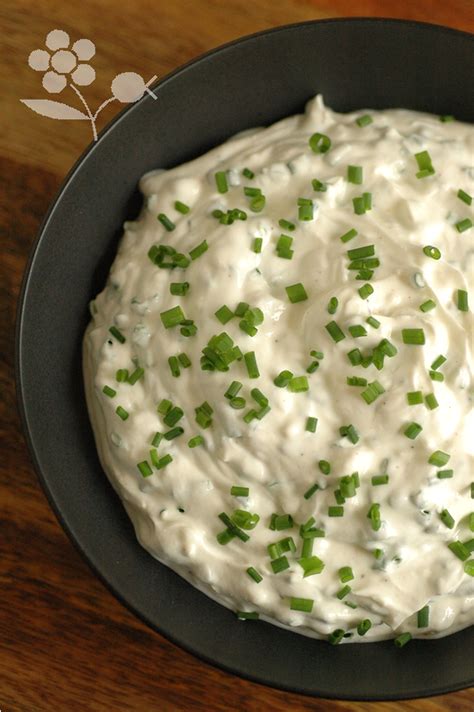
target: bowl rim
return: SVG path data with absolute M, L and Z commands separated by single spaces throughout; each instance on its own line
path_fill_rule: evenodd
M 207 664 L 231 674 L 274 689 L 316 698 L 355 701 L 392 701 L 433 697 L 469 688 L 473 684 L 474 679 L 440 686 L 433 690 L 420 689 L 414 693 L 386 693 L 377 696 L 353 695 L 342 693 L 324 693 L 324 697 L 319 694 L 291 684 L 277 683 L 261 674 L 243 673 L 195 648 L 192 644 L 162 629 L 144 613 L 138 609 L 122 595 L 95 564 L 73 532 L 53 496 L 46 477 L 40 467 L 33 441 L 26 403 L 22 373 L 23 349 L 22 345 L 25 304 L 36 257 L 55 211 L 70 183 L 87 159 L 116 125 L 129 117 L 147 98 L 146 93 L 141 99 L 122 109 L 98 132 L 97 141 L 90 142 L 71 166 L 53 196 L 32 243 L 24 269 L 16 305 L 14 347 L 14 375 L 17 407 L 20 417 L 22 432 L 34 470 L 48 503 L 60 525 L 89 568 L 111 594 L 130 612 L 152 630 Z M 280 25 L 237 37 L 200 54 L 175 68 L 149 85 L 150 92 L 159 88 L 190 68 L 195 67 L 213 55 L 225 53 L 236 45 L 242 45 L 257 38 L 307 26 L 329 24 L 346 24 L 389 25 L 403 27 L 425 27 L 443 34 L 464 37 L 474 42 L 474 33 L 436 23 L 390 17 L 357 16 L 315 19 Z

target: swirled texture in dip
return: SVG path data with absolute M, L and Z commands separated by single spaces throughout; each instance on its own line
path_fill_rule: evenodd
M 336 114 L 318 97 L 309 103 L 306 113 L 236 137 L 199 158 L 171 170 L 149 174 L 140 181 L 146 203 L 137 221 L 128 222 L 105 290 L 92 302 L 92 320 L 84 340 L 84 363 L 88 405 L 102 464 L 133 522 L 139 541 L 148 551 L 226 607 L 334 642 L 447 635 L 474 622 L 474 507 L 472 447 L 472 319 L 467 296 L 473 266 L 472 215 L 474 127 L 403 109 Z

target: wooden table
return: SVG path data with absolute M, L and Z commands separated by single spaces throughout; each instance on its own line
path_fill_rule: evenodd
M 63 177 L 91 139 L 89 122 L 55 121 L 34 114 L 18 100 L 45 96 L 40 74 L 27 67 L 29 51 L 43 47 L 46 34 L 55 27 L 67 31 L 73 39 L 89 37 L 98 47 L 93 62 L 97 74 L 95 82 L 83 91 L 94 108 L 108 95 L 111 81 L 118 72 L 135 71 L 147 79 L 163 75 L 202 52 L 238 36 L 280 24 L 330 16 L 361 15 L 397 16 L 446 24 L 474 32 L 474 0 L 219 0 L 193 1 L 127 0 L 121 3 L 110 0 L 83 0 L 73 4 L 55 0 L 16 0 L 1 5 L 0 16 L 3 109 L 0 136 L 1 188 L 0 337 L 2 454 L 0 468 L 0 712 L 130 711 L 141 712 L 180 710 L 295 710 L 412 712 L 474 712 L 473 690 L 425 700 L 396 703 L 353 703 L 311 699 L 266 688 L 212 668 L 148 629 L 111 596 L 94 576 L 57 523 L 38 484 L 21 433 L 16 411 L 13 372 L 13 338 L 16 302 L 24 266 L 38 226 Z M 104 110 L 98 121 L 99 129 L 118 111 L 115 102 Z

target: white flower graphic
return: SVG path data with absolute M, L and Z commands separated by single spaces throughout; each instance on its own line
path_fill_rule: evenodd
M 93 83 L 96 77 L 95 69 L 86 62 L 95 56 L 96 50 L 95 44 L 91 40 L 83 38 L 75 41 L 72 46 L 69 34 L 65 30 L 53 29 L 46 37 L 45 44 L 48 50 L 35 48 L 28 57 L 28 64 L 34 71 L 43 72 L 42 83 L 44 89 L 51 94 L 59 94 L 68 86 L 76 93 L 87 113 L 63 103 L 46 99 L 21 99 L 22 103 L 41 115 L 51 118 L 66 120 L 77 119 L 90 121 L 92 128 L 94 141 L 98 140 L 95 122 L 98 115 L 107 104 L 116 100 L 122 103 L 133 103 L 140 100 L 146 91 L 154 100 L 158 97 L 147 87 L 158 77 L 154 76 L 146 83 L 140 75 L 134 72 L 119 73 L 114 79 L 111 86 L 112 96 L 103 102 L 93 115 L 77 86 L 87 86 Z

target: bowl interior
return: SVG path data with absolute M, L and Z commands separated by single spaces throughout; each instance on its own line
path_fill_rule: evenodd
M 19 398 L 28 443 L 43 486 L 60 521 L 98 575 L 126 605 L 157 630 L 195 654 L 226 669 L 261 682 L 309 694 L 352 699 L 390 699 L 436 694 L 473 684 L 474 629 L 469 629 L 438 641 L 415 641 L 399 651 L 390 642 L 362 645 L 333 646 L 262 623 L 243 623 L 150 557 L 137 543 L 129 520 L 100 467 L 86 411 L 81 374 L 81 341 L 88 319 L 88 302 L 103 286 L 116 249 L 123 221 L 135 216 L 141 205 L 136 183 L 141 175 L 152 168 L 176 165 L 203 152 L 242 129 L 265 124 L 302 110 L 307 99 L 320 92 L 329 106 L 339 111 L 367 108 L 406 107 L 474 121 L 474 94 L 465 90 L 466 67 L 472 66 L 474 37 L 453 30 L 410 22 L 366 19 L 316 22 L 280 28 L 232 43 L 197 60 L 156 84 L 156 101 L 146 96 L 119 116 L 72 169 L 43 224 L 24 283 L 18 323 L 17 368 Z

